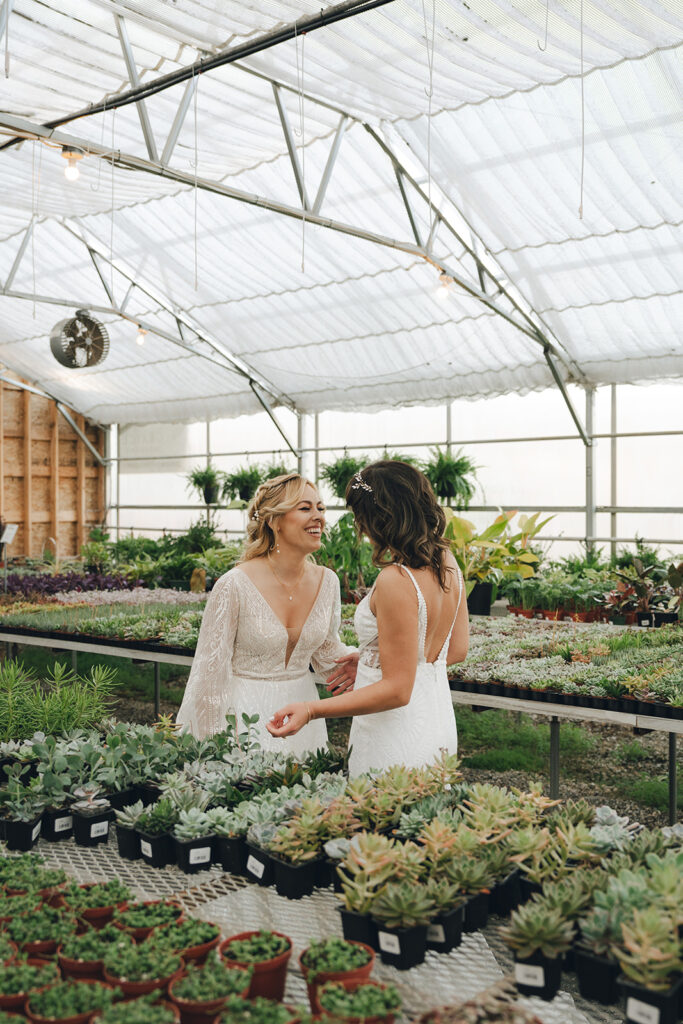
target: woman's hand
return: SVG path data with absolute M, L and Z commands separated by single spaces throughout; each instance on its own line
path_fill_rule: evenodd
M 359 652 L 355 651 L 339 658 L 334 663 L 339 667 L 334 669 L 326 681 L 326 689 L 331 693 L 337 695 L 353 688 L 356 676 L 359 657 Z
M 276 737 L 283 737 L 295 734 L 311 720 L 311 711 L 310 704 L 304 703 L 292 703 L 275 712 L 266 725 L 270 734 Z

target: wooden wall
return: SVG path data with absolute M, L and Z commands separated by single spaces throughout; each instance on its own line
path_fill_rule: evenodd
M 59 559 L 79 554 L 81 545 L 87 541 L 90 528 L 103 522 L 105 515 L 105 469 L 95 458 L 58 410 L 55 402 L 0 381 L 0 517 L 6 522 L 19 524 L 18 532 L 8 551 L 9 559 L 21 556 L 40 557 L 46 547 L 54 553 L 54 545 L 48 538 L 56 539 Z M 104 455 L 105 431 L 73 412 L 72 417 L 96 449 Z

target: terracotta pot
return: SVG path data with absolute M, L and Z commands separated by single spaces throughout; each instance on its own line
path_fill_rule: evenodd
M 286 939 L 289 944 L 288 949 L 278 956 L 264 962 L 247 965 L 230 959 L 225 956 L 225 950 L 233 942 L 246 939 L 258 934 L 258 931 L 249 931 L 228 937 L 220 946 L 220 955 L 227 963 L 253 967 L 253 972 L 247 998 L 252 999 L 258 996 L 282 1002 L 286 979 L 287 965 L 292 953 L 292 940 L 287 936 L 277 932 L 272 932 Z
M 61 947 L 57 948 L 57 960 L 64 978 L 103 980 L 103 960 L 95 960 L 91 961 L 74 959 L 64 956 L 61 952 Z
M 185 962 L 194 961 L 200 964 L 204 962 L 209 953 L 218 946 L 221 941 L 220 931 L 214 939 L 202 944 L 190 947 L 180 951 L 180 954 Z
M 320 1012 L 316 1009 L 317 1003 L 315 997 L 318 987 L 327 982 L 349 982 L 367 980 L 372 972 L 375 960 L 375 951 L 369 946 L 359 941 L 352 944 L 365 950 L 369 958 L 367 963 L 356 968 L 341 972 L 321 971 L 316 973 L 314 982 L 307 981 L 312 970 L 303 962 L 306 950 L 301 953 L 299 957 L 300 968 L 306 982 L 309 1001 L 312 1013 Z
M 123 910 L 128 906 L 127 901 L 123 901 L 122 903 L 99 907 L 81 909 L 79 916 L 90 924 L 95 930 L 99 930 L 111 921 L 115 909 Z M 92 888 L 96 883 L 84 883 L 78 887 L 86 890 Z
M 389 1012 L 386 1016 L 374 1016 L 364 1017 L 344 1016 L 340 1014 L 335 1014 L 335 1019 L 339 1021 L 346 1021 L 350 1024 L 394 1024 L 396 1013 L 401 1011 Z M 346 983 L 342 981 L 343 988 L 353 991 L 361 985 L 369 984 L 379 988 L 386 988 L 386 986 L 374 981 L 370 982 L 358 981 L 350 982 Z M 315 998 L 315 1008 L 314 1013 L 327 1015 L 329 1011 L 323 1009 L 318 999 L 318 992 L 316 989 Z
M 144 901 L 143 906 L 155 906 L 165 902 L 171 906 L 177 907 L 179 913 L 173 922 L 167 922 L 166 924 L 141 927 L 135 928 L 127 926 L 114 919 L 113 923 L 115 926 L 131 935 L 137 942 L 141 941 L 148 937 L 155 929 L 167 927 L 171 923 L 181 923 L 184 919 L 184 913 L 182 907 L 178 904 L 171 900 L 167 901 L 155 900 L 153 901 Z
M 180 998 L 174 994 L 174 984 L 182 978 L 178 976 L 168 985 L 168 995 L 173 1004 L 179 1009 L 181 1024 L 209 1024 L 222 1010 L 229 997 L 225 996 L 220 998 L 206 1001 L 193 1001 Z M 247 998 L 249 990 L 249 985 L 245 983 L 244 989 L 239 993 L 239 997 L 243 999 Z M 239 970 L 246 970 L 236 963 L 235 968 Z
M 17 1011 L 23 1014 L 23 1009 L 28 993 L 20 993 L 11 995 L 0 994 L 0 1010 L 5 1011 Z M 27 958 L 26 963 L 31 966 L 46 967 L 46 961 L 33 958 Z M 41 992 L 50 985 L 46 985 L 32 991 Z M 53 984 L 59 981 L 58 973 L 55 981 Z
M 141 981 L 127 981 L 110 974 L 104 969 L 103 976 L 106 982 L 113 986 L 120 988 L 125 998 L 135 998 L 158 990 L 166 992 L 168 987 L 176 978 L 180 977 L 184 970 L 184 964 L 181 960 L 181 967 L 171 975 L 164 978 Z
M 101 1011 L 93 1010 L 78 1014 L 65 1018 L 59 1018 L 43 1017 L 37 1014 L 31 1012 L 29 1007 L 31 996 L 27 996 L 25 1002 L 25 1015 L 32 1024 L 86 1024 Z M 100 981 L 89 979 L 83 979 L 79 984 L 88 985 L 99 985 L 105 988 L 111 987 Z

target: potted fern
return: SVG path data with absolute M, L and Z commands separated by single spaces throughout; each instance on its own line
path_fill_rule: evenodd
M 460 510 L 467 509 L 474 493 L 477 468 L 470 458 L 464 454 L 461 449 L 452 454 L 437 447 L 431 450 L 431 460 L 424 464 L 423 469 L 437 497 L 447 500 Z
M 237 500 L 248 503 L 254 495 L 262 479 L 261 471 L 258 466 L 242 466 L 233 472 L 226 475 L 223 485 L 223 497 L 229 500 Z
M 187 476 L 188 489 L 195 489 L 203 500 L 206 505 L 210 505 L 215 504 L 218 500 L 223 480 L 223 475 L 212 466 L 208 465 L 204 467 L 200 466 L 194 468 Z
M 329 485 L 335 497 L 341 500 L 345 500 L 347 486 L 353 476 L 361 470 L 370 461 L 367 456 L 362 455 L 354 457 L 345 450 L 343 455 L 333 462 L 321 466 L 320 473 L 321 478 Z

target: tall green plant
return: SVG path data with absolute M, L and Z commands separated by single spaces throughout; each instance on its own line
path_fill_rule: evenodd
M 457 509 L 467 509 L 475 491 L 476 475 L 476 465 L 460 448 L 456 453 L 452 454 L 437 447 L 431 450 L 432 459 L 423 465 L 423 470 L 438 497 L 451 501 Z
M 529 543 L 553 517 L 539 521 L 540 512 L 530 516 L 520 515 L 517 532 L 513 534 L 510 523 L 518 513 L 514 511 L 502 512 L 482 533 L 477 533 L 473 523 L 455 514 L 449 509 L 444 509 L 447 519 L 445 536 L 462 571 L 466 584 L 466 591 L 469 596 L 476 583 L 487 581 L 498 583 L 506 577 L 517 577 L 528 579 L 534 575 L 539 556 L 530 549 Z

